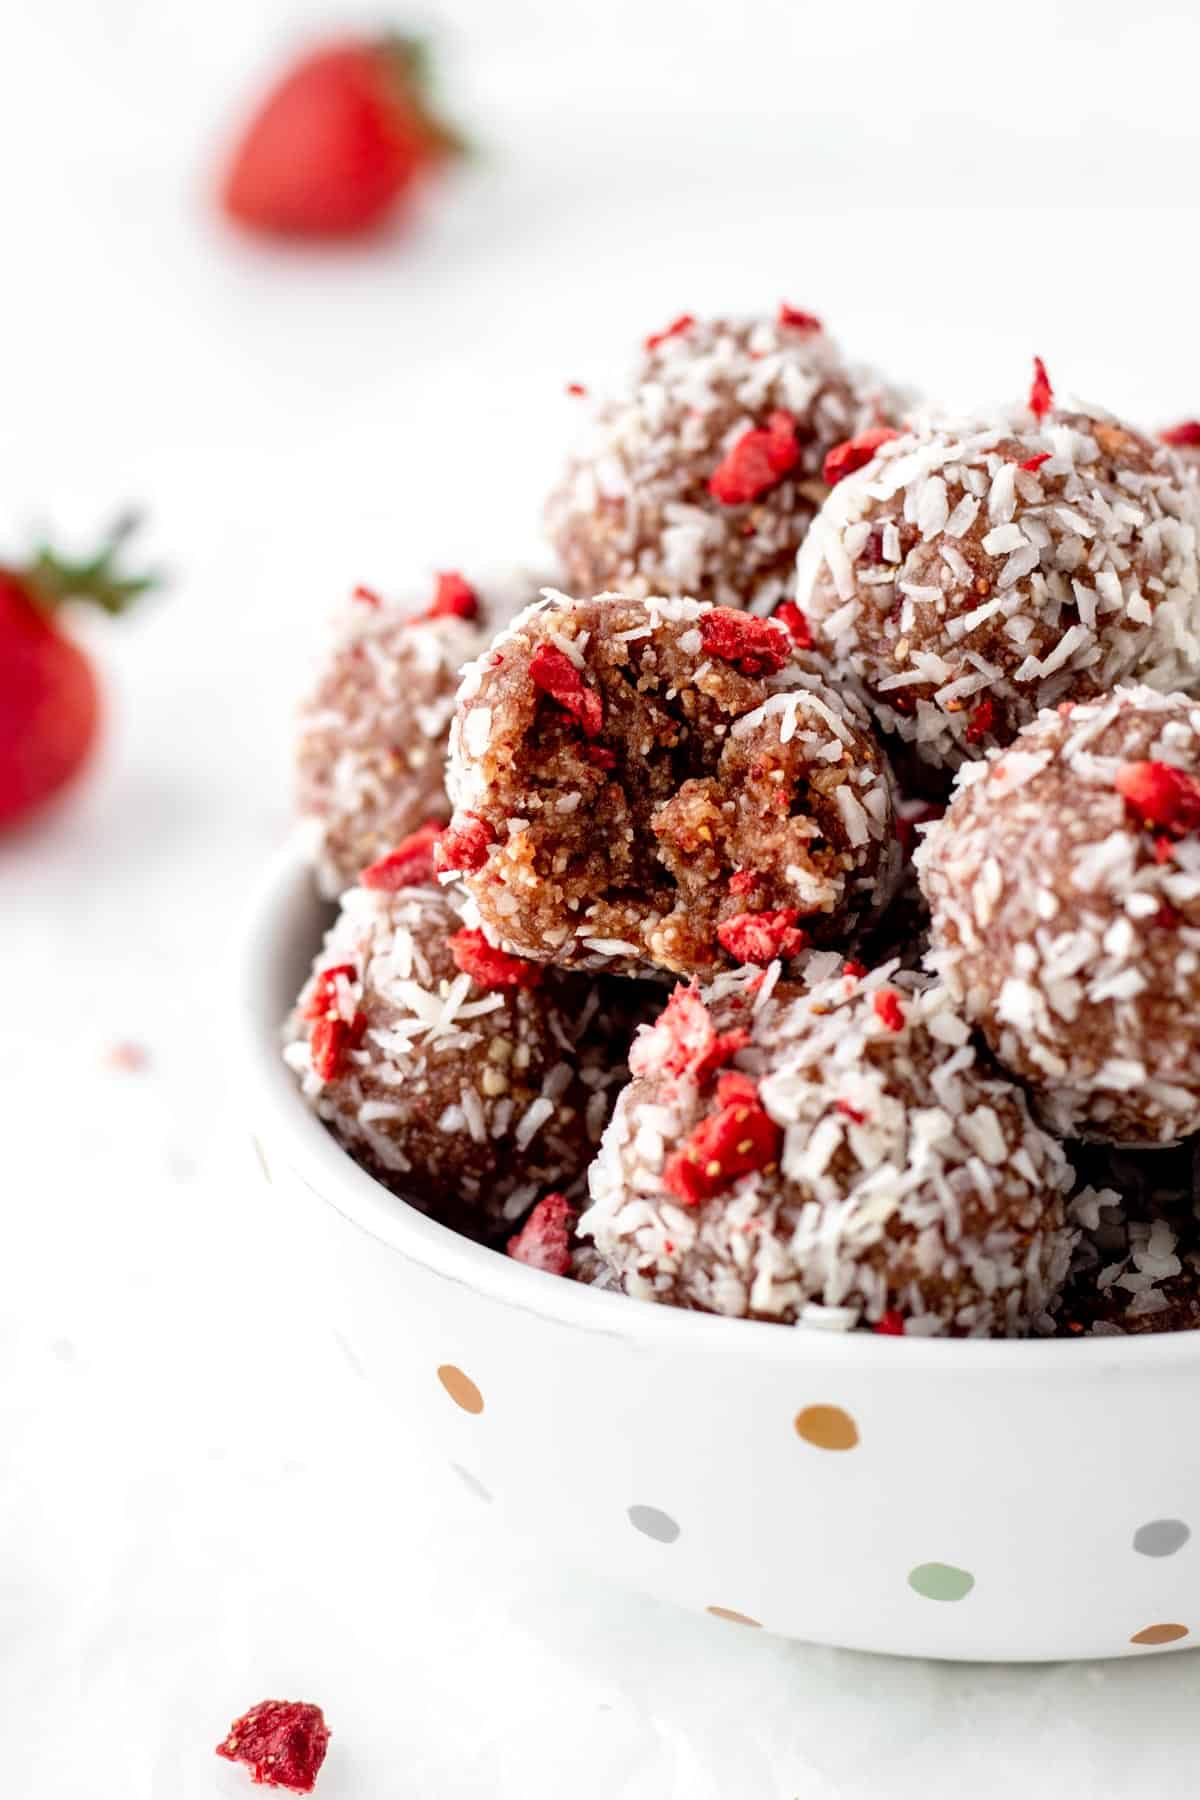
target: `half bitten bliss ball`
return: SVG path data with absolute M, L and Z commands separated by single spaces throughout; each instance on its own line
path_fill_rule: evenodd
M 657 1026 L 641 1031 L 629 1056 L 633 1078 L 622 1094 L 589 1178 L 591 1204 L 578 1226 L 633 1296 L 726 1315 L 845 1329 L 864 1323 L 880 1330 L 918 1334 L 1019 1335 L 1049 1316 L 1066 1276 L 1074 1237 L 1064 1210 L 1072 1176 L 1060 1146 L 1034 1123 L 1020 1090 L 980 1062 L 967 1025 L 945 989 L 908 976 L 833 974 L 838 958 L 813 955 L 807 988 L 747 984 L 744 977 L 723 978 L 705 1000 L 696 989 L 677 989 Z
M 774 319 L 701 321 L 686 314 L 650 337 L 630 388 L 600 409 L 588 449 L 571 467 L 547 509 L 547 527 L 572 587 L 590 594 L 612 589 L 638 596 L 687 593 L 726 605 L 770 611 L 789 589 L 795 554 L 826 492 L 822 469 L 829 450 L 855 433 L 893 421 L 899 400 L 871 373 L 847 365 L 816 317 L 785 305 Z
M 963 424 L 930 421 L 846 461 L 851 471 L 834 489 L 799 556 L 796 599 L 824 653 L 861 683 L 880 724 L 928 767 L 950 770 L 1010 740 L 1041 708 L 1068 699 L 1090 699 L 1127 680 L 1164 690 L 1189 687 L 1200 672 L 1200 490 L 1172 449 L 1099 412 L 1057 410 L 1041 364 L 1027 409 L 1008 419 Z
M 569 598 L 551 593 L 524 613 L 466 673 L 452 734 L 448 783 L 456 815 L 438 850 L 442 871 L 462 875 L 488 936 L 517 954 L 561 965 L 633 973 L 710 971 L 723 965 L 793 958 L 809 943 L 841 945 L 887 903 L 898 873 L 891 772 L 859 704 L 833 690 L 801 659 L 783 625 L 687 599 Z
M 620 1081 L 633 1018 L 609 1002 L 604 988 L 496 952 L 475 929 L 465 928 L 450 896 L 435 887 L 388 889 L 362 886 L 349 889 L 288 1025 L 285 1059 L 300 1079 L 304 1097 L 355 1159 L 395 1192 L 471 1236 L 500 1235 L 548 1189 L 569 1189 L 593 1156 Z
M 1043 712 L 1006 751 L 961 772 L 952 802 L 917 854 L 918 873 L 931 909 L 935 967 L 1004 1066 L 1027 1083 L 1042 1117 L 1056 1133 L 1119 1143 L 1171 1143 L 1200 1129 L 1200 701 L 1127 687 L 1100 701 Z
M 298 810 L 310 834 L 312 855 L 321 892 L 333 899 L 383 852 L 430 820 L 447 820 L 450 810 L 444 787 L 444 758 L 460 670 L 537 590 L 531 577 L 473 587 L 456 573 L 440 574 L 426 610 L 386 602 L 369 589 L 359 588 L 335 623 L 335 637 L 315 688 L 302 707 L 296 755 Z

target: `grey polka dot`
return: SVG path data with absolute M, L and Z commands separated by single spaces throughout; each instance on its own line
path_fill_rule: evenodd
M 1136 1552 L 1150 1557 L 1163 1557 L 1175 1554 L 1186 1544 L 1191 1534 L 1188 1525 L 1178 1519 L 1158 1519 L 1143 1524 L 1134 1534 L 1133 1547 Z
M 473 1473 L 458 1463 L 452 1462 L 450 1466 L 469 1490 L 481 1500 L 490 1503 L 493 1497 L 491 1493 Z
M 680 1526 L 669 1514 L 655 1507 L 641 1504 L 629 1506 L 627 1515 L 634 1528 L 643 1534 L 661 1543 L 673 1543 L 680 1534 Z

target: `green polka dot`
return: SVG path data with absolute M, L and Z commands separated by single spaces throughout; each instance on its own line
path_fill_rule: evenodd
M 918 1595 L 931 1600 L 946 1602 L 955 1602 L 964 1599 L 975 1585 L 975 1577 L 966 1570 L 938 1562 L 919 1564 L 908 1573 L 908 1584 Z

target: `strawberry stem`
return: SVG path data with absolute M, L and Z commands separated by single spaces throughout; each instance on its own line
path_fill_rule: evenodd
M 38 546 L 32 561 L 19 575 L 31 596 L 48 612 L 71 600 L 94 603 L 112 616 L 121 613 L 141 595 L 160 585 L 161 575 L 153 572 L 133 576 L 120 572 L 119 561 L 125 545 L 141 524 L 135 513 L 120 515 L 97 551 L 90 559 L 70 560 L 58 554 L 47 542 Z
M 438 117 L 432 101 L 434 87 L 432 54 L 427 40 L 392 31 L 376 41 L 375 50 L 388 76 L 395 86 L 406 113 L 413 114 L 426 140 L 431 156 L 439 159 L 469 155 L 472 151 L 470 141 L 453 127 Z

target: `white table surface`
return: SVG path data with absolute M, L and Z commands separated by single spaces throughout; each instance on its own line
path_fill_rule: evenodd
M 1195 333 L 1198 15 L 1163 6 L 700 4 L 700 0 L 460 0 L 440 7 L 458 113 L 488 152 L 406 240 L 347 255 L 265 254 L 228 239 L 205 206 L 204 169 L 231 112 L 284 41 L 337 7 L 275 0 L 46 0 L 5 13 L 1 125 L 0 539 L 12 548 L 43 518 L 82 536 L 125 500 L 145 501 L 173 589 L 126 624 L 85 626 L 107 673 L 111 729 L 93 779 L 41 828 L 0 844 L 0 1194 L 0 1789 L 20 1800 L 216 1800 L 251 1790 L 210 1751 L 234 1713 L 268 1693 L 320 1700 L 335 1730 L 323 1799 L 893 1800 L 1032 1795 L 1138 1796 L 1185 1790 L 1200 1742 L 1192 1655 L 1089 1667 L 985 1668 L 895 1662 L 753 1638 L 607 1590 L 484 1533 L 478 1502 L 381 1425 L 363 1381 L 292 1282 L 287 1218 L 251 1163 L 230 1056 L 229 948 L 247 885 L 286 830 L 289 711 L 327 610 L 354 581 L 423 585 L 430 569 L 523 553 L 573 419 L 565 381 L 600 382 L 638 337 L 680 311 L 794 302 L 825 314 L 853 350 L 958 400 L 1022 392 L 1035 349 L 1058 382 L 1155 422 L 1200 409 Z M 140 1074 L 107 1067 L 112 1046 L 130 1040 L 149 1053 Z

